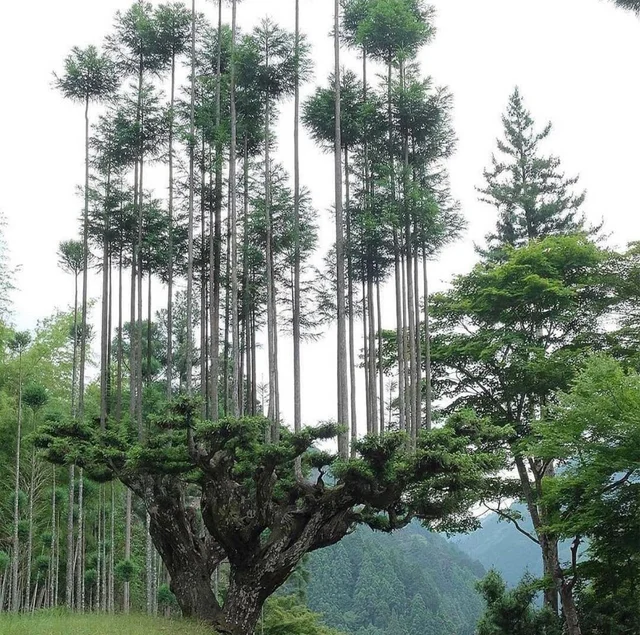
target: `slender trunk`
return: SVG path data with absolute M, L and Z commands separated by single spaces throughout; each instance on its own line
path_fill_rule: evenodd
M 267 350 L 269 373 L 269 407 L 267 416 L 271 422 L 270 440 L 275 441 L 278 434 L 278 420 L 280 415 L 278 411 L 277 380 L 274 360 L 275 346 L 273 339 L 273 316 L 271 312 L 273 293 L 273 273 L 271 211 L 271 171 L 269 146 L 271 142 L 270 122 L 271 116 L 271 100 L 268 92 L 265 92 L 265 112 L 264 135 L 265 140 L 264 161 L 264 182 L 266 242 L 265 254 L 267 273 Z M 269 43 L 268 40 L 265 55 L 265 65 L 269 69 Z
M 174 159 L 173 155 L 174 131 L 175 87 L 176 56 L 174 51 L 171 62 L 171 74 L 170 107 L 168 148 L 169 178 L 168 223 L 168 256 L 167 311 L 167 357 L 166 384 L 167 396 L 170 400 L 172 396 L 173 372 L 173 288 L 174 266 L 173 226 L 174 222 Z
M 116 410 L 115 415 L 117 423 L 121 423 L 122 415 L 123 396 L 122 391 L 123 357 L 123 332 L 122 334 L 123 325 L 123 246 L 121 241 L 120 245 L 118 269 L 118 331 L 116 349 L 117 363 L 116 372 Z
M 55 559 L 58 529 L 57 526 L 56 493 L 56 466 L 52 464 L 52 491 L 51 504 L 52 508 L 51 517 L 51 525 L 52 529 L 51 536 L 51 550 L 50 567 L 49 586 L 48 590 L 49 596 L 49 606 L 52 607 L 56 605 L 56 594 L 55 590 L 57 574 L 55 563 Z M 0 599 L 0 610 L 1 612 L 2 602 Z
M 33 541 L 33 521 L 34 507 L 35 485 L 35 475 L 36 463 L 35 448 L 32 446 L 31 457 L 29 491 L 28 529 L 27 553 L 26 558 L 26 583 L 25 585 L 26 593 L 25 605 L 28 610 L 31 605 L 31 581 L 32 563 Z M 36 420 L 35 413 L 33 413 L 33 432 L 35 435 L 36 429 Z
M 367 325 L 367 304 L 365 283 L 367 275 L 364 264 L 361 271 L 362 281 L 362 309 L 364 366 L 365 384 L 365 395 L 367 430 L 367 434 L 371 434 L 373 430 L 373 416 L 371 408 L 371 381 L 369 359 L 370 352 Z M 364 173 L 364 201 L 365 213 L 370 213 L 370 178 L 369 163 L 368 140 L 366 134 L 363 139 Z M 363 101 L 366 102 L 368 97 L 367 66 L 367 57 L 366 50 L 363 46 L 362 55 Z M 361 230 L 361 241 L 363 248 L 366 243 L 364 230 Z M 367 256 L 370 250 L 367 245 Z
M 350 176 L 349 151 L 345 146 L 344 156 L 345 178 L 345 204 L 346 226 L 347 255 L 348 305 L 348 334 L 349 356 L 350 402 L 350 426 L 351 456 L 355 455 L 354 445 L 357 440 L 357 416 L 356 383 L 355 337 L 354 314 L 355 298 L 352 250 L 351 218 L 350 201 Z
M 415 245 L 413 259 L 414 265 L 413 269 L 414 277 L 414 304 L 415 326 L 415 339 L 416 357 L 415 380 L 416 384 L 415 391 L 415 398 L 416 424 L 419 432 L 422 428 L 422 352 L 420 322 L 420 292 L 419 257 L 418 246 Z
M 138 94 L 137 117 L 140 133 L 138 153 L 139 177 L 138 181 L 137 206 L 138 215 L 137 228 L 138 232 L 137 239 L 137 319 L 132 320 L 132 336 L 135 331 L 136 372 L 135 381 L 136 408 L 138 436 L 139 441 L 143 441 L 146 435 L 143 428 L 142 407 L 143 372 L 143 352 L 142 348 L 143 334 L 143 286 L 144 264 L 143 239 L 144 229 L 144 145 L 145 115 L 142 101 L 144 72 L 142 54 L 140 58 L 138 77 Z
M 300 65 L 300 11 L 299 0 L 295 0 L 295 58 L 296 62 L 294 100 L 294 282 L 293 305 L 293 355 L 294 385 L 294 432 L 300 432 L 302 428 L 301 399 L 301 368 L 300 349 L 301 339 L 300 324 L 301 296 L 300 292 L 301 274 L 300 251 L 300 172 L 299 149 L 300 89 L 300 79 L 299 75 Z
M 96 598 L 94 607 L 89 606 L 98 612 L 100 609 L 100 601 L 102 590 L 102 574 L 104 567 L 104 563 L 102 555 L 102 546 L 104 543 L 104 536 L 102 518 L 102 483 L 98 490 L 98 502 L 97 525 L 96 530 L 95 528 L 97 549 L 96 556 Z
M 141 159 L 140 166 L 140 180 L 141 188 L 139 196 L 139 223 L 138 256 L 137 297 L 137 314 L 135 331 L 136 343 L 135 349 L 137 353 L 136 367 L 136 408 L 138 437 L 139 441 L 146 441 L 146 434 L 143 425 L 142 407 L 143 387 L 143 289 L 144 264 L 142 246 L 143 234 L 143 205 L 142 201 L 143 163 Z M 150 270 L 147 273 L 150 279 Z
M 347 353 L 345 312 L 345 270 L 343 224 L 342 177 L 342 162 L 341 151 L 342 147 L 341 130 L 341 98 L 340 81 L 341 77 L 340 58 L 340 0 L 334 0 L 334 46 L 335 114 L 334 163 L 335 199 L 337 302 L 337 419 L 338 423 L 349 426 L 349 412 L 347 366 Z M 349 444 L 348 433 L 341 433 L 338 438 L 338 451 L 341 457 L 347 458 L 349 450 Z
M 110 539 L 109 562 L 109 594 L 108 607 L 109 613 L 113 614 L 115 611 L 115 484 L 112 480 L 111 485 L 111 500 L 110 523 Z
M 254 388 L 253 382 L 254 378 L 254 363 L 252 347 L 252 327 L 251 296 L 249 288 L 249 163 L 248 138 L 245 134 L 243 160 L 243 221 L 244 225 L 243 246 L 243 272 L 242 277 L 243 299 L 242 304 L 245 327 L 246 375 L 247 379 L 246 398 L 246 414 L 255 414 Z
M 265 142 L 265 159 L 264 163 L 265 195 L 266 256 L 267 310 L 268 367 L 269 373 L 269 398 L 268 417 L 271 423 L 270 441 L 277 442 L 279 438 L 280 417 L 279 408 L 278 374 L 276 362 L 276 344 L 277 336 L 275 324 L 275 284 L 273 266 L 272 221 L 271 216 L 271 181 L 270 150 L 271 132 L 270 134 L 271 101 L 270 94 L 265 92 L 265 126 L 264 130 Z M 265 55 L 265 65 L 269 69 L 270 61 L 269 43 L 267 40 Z
M 59 592 L 60 578 L 60 547 L 61 525 L 61 514 L 58 510 L 57 519 L 57 525 L 58 529 L 56 533 L 55 550 L 55 565 L 54 572 L 55 570 L 54 587 L 54 607 L 58 606 L 60 596 Z
M 124 555 L 125 561 L 130 561 L 131 557 L 132 527 L 132 498 L 131 491 L 127 488 L 126 495 L 125 518 L 125 551 Z M 123 587 L 123 597 L 124 613 L 128 614 L 130 610 L 130 582 L 125 580 Z
M 401 328 L 403 335 L 403 356 L 404 364 L 403 366 L 405 391 L 403 399 L 408 430 L 410 434 L 412 443 L 413 443 L 415 430 L 413 415 L 413 403 L 411 399 L 410 357 L 409 350 L 407 314 L 407 302 L 406 265 L 406 260 L 400 246 L 400 251 L 401 290 L 402 320 Z M 402 245 L 402 231 L 400 231 L 400 245 Z
M 416 448 L 419 424 L 419 412 L 416 406 L 417 398 L 419 372 L 417 367 L 416 344 L 418 337 L 416 330 L 414 287 L 413 254 L 410 211 L 408 199 L 409 195 L 409 152 L 408 137 L 404 134 L 403 143 L 403 193 L 404 203 L 403 207 L 404 221 L 406 269 L 406 279 L 402 283 L 406 285 L 409 359 L 409 384 L 408 397 L 411 413 L 411 432 L 413 448 Z M 404 68 L 401 64 L 401 80 L 404 89 Z
M 74 605 L 73 598 L 73 592 L 74 588 L 73 581 L 73 565 L 74 561 L 73 557 L 74 551 L 74 524 L 75 478 L 75 468 L 72 463 L 68 469 L 68 476 L 69 480 L 68 491 L 67 531 L 67 554 L 66 577 L 66 605 L 68 609 L 72 609 Z
M 108 238 L 109 230 L 109 212 L 105 204 L 103 221 L 104 225 L 103 230 L 102 278 L 102 304 L 101 327 L 101 350 L 100 373 L 100 426 L 102 432 L 106 430 L 108 396 L 107 392 L 108 378 L 108 355 L 107 357 L 109 334 L 108 330 L 109 318 L 109 242 Z M 109 168 L 107 176 L 107 183 L 105 197 L 105 201 L 109 202 L 110 190 L 111 173 Z
M 83 470 L 81 467 L 79 471 L 78 488 L 78 532 L 76 550 L 77 554 L 76 563 L 75 579 L 76 585 L 76 607 L 79 612 L 84 612 L 84 553 L 84 483 Z
M 238 260 L 237 249 L 237 181 L 236 177 L 237 145 L 236 89 L 236 75 L 235 54 L 231 56 L 230 81 L 230 119 L 231 129 L 229 165 L 230 180 L 229 184 L 231 204 L 230 214 L 231 230 L 231 312 L 230 319 L 232 343 L 231 390 L 231 414 L 235 417 L 239 416 L 238 388 L 240 384 L 239 369 L 239 357 L 240 347 L 238 317 L 238 279 L 237 264 Z M 232 48 L 235 52 L 237 21 L 237 2 L 234 0 L 232 11 Z
M 252 401 L 253 409 L 252 414 L 257 415 L 257 397 L 258 393 L 257 378 L 257 330 L 255 308 L 255 306 L 252 312 L 252 321 L 251 336 L 252 340 L 251 344 L 252 364 Z
M 405 415 L 405 409 L 404 396 L 405 392 L 404 355 L 404 332 L 402 326 L 402 306 L 401 289 L 400 258 L 397 232 L 394 228 L 394 261 L 395 283 L 396 317 L 396 344 L 398 355 L 398 387 L 399 429 L 410 433 L 410 427 L 408 427 Z
M 101 499 L 102 497 L 101 513 L 102 540 L 98 547 L 101 552 L 101 589 L 100 608 L 102 612 L 107 612 L 108 589 L 107 584 L 108 580 L 107 571 L 107 555 L 106 516 L 106 486 L 101 483 Z
M 385 431 L 385 419 L 384 414 L 385 410 L 384 397 L 384 384 L 383 361 L 382 323 L 381 297 L 380 284 L 380 278 L 378 274 L 375 281 L 376 293 L 376 297 L 378 328 L 378 376 L 379 384 L 378 388 L 379 392 L 380 422 L 380 431 L 382 435 Z
M 152 297 L 152 282 L 151 269 L 149 269 L 148 277 L 147 298 L 146 340 L 146 355 L 145 382 L 145 386 L 150 386 L 152 379 Z M 148 253 L 149 261 L 151 258 L 151 253 Z
M 373 434 L 377 435 L 380 431 L 378 416 L 377 401 L 376 362 L 376 344 L 375 340 L 376 332 L 376 317 L 374 307 L 374 297 L 373 266 L 371 261 L 368 266 L 367 283 L 367 311 L 369 318 L 369 356 L 370 406 L 369 405 L 372 421 L 371 426 Z
M 13 536 L 12 551 L 12 591 L 11 595 L 12 605 L 12 610 L 17 613 L 20 609 L 20 600 L 18 580 L 19 572 L 19 554 L 20 548 L 19 531 L 20 509 L 19 503 L 20 485 L 20 468 L 22 429 L 22 349 L 19 354 L 19 383 L 18 406 L 17 429 L 16 454 L 15 465 L 14 500 Z
M 189 161 L 188 246 L 187 293 L 186 357 L 186 392 L 190 397 L 192 390 L 193 341 L 193 274 L 194 264 L 193 260 L 194 232 L 194 194 L 195 128 L 195 52 L 196 28 L 195 23 L 196 19 L 195 0 L 192 0 L 191 15 L 191 41 L 190 116 Z
M 363 344 L 363 364 L 365 380 L 366 427 L 366 434 L 373 434 L 373 426 L 372 428 L 373 417 L 371 411 L 371 382 L 369 358 L 369 341 L 368 330 L 369 326 L 368 321 L 366 284 L 366 274 L 363 267 L 361 274 L 362 278 L 361 282 L 362 288 L 362 306 Z
M 146 535 L 145 547 L 146 597 L 146 610 L 148 615 L 153 615 L 153 578 L 152 573 L 153 567 L 152 558 L 153 546 L 151 538 L 149 522 L 149 516 L 147 513 L 145 517 Z
M 210 355 L 211 361 L 209 399 L 211 406 L 211 417 L 213 421 L 217 421 L 219 414 L 219 380 L 220 370 L 219 365 L 220 343 L 220 290 L 221 268 L 222 231 L 221 218 L 222 212 L 223 162 L 223 144 L 218 140 L 216 146 L 215 187 L 215 213 L 214 230 L 210 243 L 210 295 L 211 299 L 210 316 L 210 342 L 211 346 Z M 220 140 L 221 110 L 221 68 L 222 12 L 222 0 L 218 0 L 218 27 L 216 65 L 216 111 L 215 118 L 217 136 Z
M 81 422 L 83 421 L 84 413 L 84 399 L 85 377 L 87 333 L 88 276 L 88 267 L 89 245 L 88 239 L 89 225 L 89 178 L 90 174 L 89 163 L 89 100 L 87 96 L 85 103 L 85 173 L 84 196 L 83 231 L 83 268 L 82 291 L 82 313 L 80 349 L 79 379 L 78 394 L 78 415 Z
M 424 330 L 425 348 L 425 426 L 428 431 L 432 426 L 432 390 L 431 367 L 431 354 L 429 302 L 429 292 L 427 268 L 427 256 L 425 248 L 423 247 L 422 255 L 423 265 Z
M 6 570 L 2 575 L 2 581 L 0 584 L 0 613 L 4 612 L 4 608 L 6 593 L 6 589 L 9 576 L 9 570 Z
M 207 379 L 209 351 L 208 347 L 207 292 L 207 282 L 208 278 L 206 269 L 207 261 L 205 253 L 206 219 L 206 168 L 205 164 L 206 150 L 205 132 L 201 134 L 200 161 L 200 233 L 201 239 L 199 260 L 201 264 L 200 277 L 200 380 L 201 413 L 202 419 L 207 419 L 210 408 L 208 401 L 208 384 Z
M 230 262 L 230 248 L 231 238 L 229 222 L 227 222 L 226 241 L 225 264 L 226 283 L 225 286 L 224 335 L 223 340 L 224 344 L 223 367 L 223 411 L 226 417 L 229 413 L 229 361 L 230 341 L 229 337 L 230 319 L 230 286 L 229 282 Z M 228 207 L 230 209 L 230 200 Z
M 108 304 L 107 311 L 108 315 L 107 324 L 107 331 L 108 335 L 107 340 L 106 363 L 107 367 L 106 372 L 106 414 L 107 418 L 112 415 L 113 407 L 113 372 L 112 368 L 113 350 L 112 338 L 113 328 L 113 256 L 110 252 L 108 256 Z

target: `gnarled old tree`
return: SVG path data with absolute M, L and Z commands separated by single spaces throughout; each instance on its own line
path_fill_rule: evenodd
M 293 433 L 283 428 L 278 444 L 264 442 L 270 422 L 262 418 L 228 418 L 213 422 L 197 419 L 200 408 L 196 401 L 186 397 L 175 399 L 167 413 L 155 419 L 155 429 L 147 444 L 128 442 L 116 427 L 104 431 L 62 422 L 49 423 L 42 427 L 37 443 L 52 462 L 64 462 L 71 455 L 94 479 L 119 479 L 146 502 L 152 538 L 171 576 L 171 587 L 184 614 L 207 621 L 223 635 L 251 635 L 258 620 L 264 601 L 284 583 L 306 553 L 337 543 L 359 523 L 390 532 L 418 518 L 435 528 L 469 527 L 476 521 L 468 511 L 473 499 L 486 493 L 487 475 L 502 468 L 502 455 L 491 440 L 495 433 L 482 421 L 463 414 L 441 428 L 421 435 L 416 451 L 408 451 L 404 432 L 367 437 L 357 443 L 355 458 L 346 460 L 315 447 L 316 442 L 334 438 L 341 430 L 331 423 Z M 217 600 L 210 579 L 217 565 L 226 557 L 230 567 L 229 588 L 223 603 Z M 296 463 L 302 462 L 304 478 L 296 477 Z

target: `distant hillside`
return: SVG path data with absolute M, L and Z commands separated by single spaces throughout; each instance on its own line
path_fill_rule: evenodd
M 314 553 L 310 560 L 309 605 L 313 610 L 324 614 L 326 623 L 354 635 L 472 635 L 477 621 L 482 611 L 482 602 L 474 587 L 475 581 L 486 574 L 483 566 L 469 557 L 442 537 L 429 532 L 417 523 L 391 536 L 362 528 L 334 546 Z
M 466 535 L 453 537 L 452 542 L 468 555 L 482 564 L 487 570 L 493 568 L 500 572 L 507 583 L 511 586 L 515 586 L 527 572 L 536 577 L 542 577 L 542 565 L 540 549 L 538 545 L 516 530 L 512 524 L 500 520 L 496 514 L 491 513 L 484 518 L 481 529 Z M 523 516 L 523 520 L 518 523 L 527 531 L 533 532 L 533 525 L 523 505 L 513 505 Z M 562 545 L 560 551 L 560 560 L 569 560 L 569 545 Z

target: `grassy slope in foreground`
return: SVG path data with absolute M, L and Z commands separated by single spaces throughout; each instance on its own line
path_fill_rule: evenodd
M 210 629 L 204 626 L 181 620 L 168 620 L 137 615 L 77 615 L 58 613 L 41 612 L 33 616 L 27 615 L 22 616 L 0 615 L 0 635 L 176 635 L 214 635 Z

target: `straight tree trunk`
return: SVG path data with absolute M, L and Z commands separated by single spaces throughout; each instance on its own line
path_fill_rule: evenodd
M 122 415 L 123 396 L 122 392 L 123 366 L 123 289 L 123 247 L 122 242 L 120 244 L 118 270 L 118 331 L 116 349 L 116 354 L 117 358 L 116 365 L 116 410 L 115 415 L 117 423 L 121 423 Z
M 382 435 L 385 431 L 385 419 L 384 415 L 385 411 L 384 396 L 384 384 L 383 361 L 382 323 L 381 297 L 380 284 L 380 277 L 378 274 L 375 284 L 376 290 L 378 329 L 378 373 L 379 385 L 380 423 L 380 431 Z
M 403 329 L 401 289 L 400 261 L 399 246 L 397 232 L 394 228 L 393 238 L 394 246 L 395 299 L 396 309 L 396 345 L 398 353 L 398 390 L 399 428 L 410 434 L 410 424 L 406 421 L 405 400 L 405 376 L 404 341 L 405 337 Z
M 192 389 L 193 343 L 193 290 L 194 256 L 193 252 L 194 240 L 194 196 L 195 126 L 195 52 L 196 28 L 195 23 L 196 19 L 195 0 L 192 0 L 191 15 L 191 47 L 190 112 L 189 164 L 189 188 L 188 243 L 187 292 L 187 329 L 186 356 L 186 394 L 191 397 Z
M 255 415 L 254 380 L 254 363 L 252 343 L 252 330 L 253 326 L 252 319 L 251 294 L 249 288 L 249 279 L 250 275 L 249 268 L 249 163 L 248 138 L 245 134 L 244 144 L 243 163 L 243 221 L 244 225 L 243 246 L 243 273 L 242 277 L 243 299 L 242 303 L 245 328 L 246 373 L 247 382 L 246 393 L 246 414 Z
M 4 611 L 5 600 L 8 580 L 9 579 L 10 571 L 7 569 L 2 575 L 2 581 L 0 584 L 0 614 Z
M 265 214 L 266 236 L 266 267 L 267 301 L 268 366 L 269 376 L 269 397 L 268 418 L 271 422 L 270 441 L 278 442 L 280 422 L 278 376 L 276 349 L 277 343 L 277 336 L 275 322 L 275 284 L 273 266 L 272 224 L 271 213 L 271 184 L 270 145 L 271 135 L 270 131 L 271 101 L 268 90 L 265 94 L 265 126 L 264 130 L 265 144 L 264 176 L 265 182 Z M 269 43 L 267 39 L 265 55 L 265 63 L 267 70 L 270 66 L 270 56 Z
M 356 382 L 355 335 L 354 314 L 355 298 L 352 251 L 352 244 L 350 198 L 350 169 L 348 148 L 345 147 L 344 153 L 345 181 L 345 203 L 346 225 L 347 256 L 348 306 L 348 331 L 350 398 L 350 425 L 351 457 L 355 455 L 354 445 L 357 440 L 357 415 Z
M 220 140 L 221 110 L 221 78 L 222 0 L 218 0 L 218 28 L 216 62 L 216 105 L 215 120 L 218 139 L 216 146 L 215 185 L 215 211 L 214 232 L 211 238 L 210 247 L 210 295 L 211 299 L 210 316 L 210 341 L 211 345 L 210 358 L 211 362 L 210 379 L 210 391 L 211 417 L 213 421 L 217 421 L 219 416 L 219 380 L 220 370 L 219 366 L 220 344 L 220 292 L 222 237 L 222 226 L 221 219 L 222 213 L 223 163 L 223 146 Z
M 173 294 L 174 260 L 173 230 L 174 218 L 174 159 L 173 155 L 174 141 L 175 80 L 176 70 L 176 55 L 174 51 L 171 61 L 170 115 L 169 122 L 168 152 L 169 174 L 168 227 L 168 262 L 167 305 L 167 364 L 166 377 L 167 383 L 166 387 L 168 400 L 172 398 L 173 370 Z
M 101 586 L 100 609 L 103 613 L 107 611 L 108 592 L 107 557 L 107 527 L 106 523 L 107 519 L 106 508 L 106 489 L 105 485 L 101 484 L 101 496 L 102 500 L 101 507 L 101 516 L 102 540 L 98 547 L 101 552 L 101 561 L 102 565 L 101 572 Z
M 231 236 L 231 313 L 230 318 L 232 345 L 231 385 L 231 414 L 235 417 L 239 417 L 239 387 L 241 383 L 239 373 L 240 362 L 239 364 L 240 344 L 238 316 L 238 276 L 237 265 L 238 261 L 237 212 L 237 180 L 236 176 L 237 158 L 237 127 L 236 104 L 236 75 L 235 52 L 237 21 L 237 2 L 234 0 L 232 10 L 232 49 L 234 53 L 231 58 L 230 79 L 230 119 L 231 131 L 229 161 L 230 182 L 229 182 L 231 206 L 230 210 Z
M 146 531 L 145 550 L 145 561 L 146 595 L 146 607 L 147 615 L 153 615 L 153 598 L 154 594 L 153 583 L 153 545 L 152 543 L 149 525 L 149 515 L 146 513 L 145 520 Z
M 413 259 L 414 265 L 413 269 L 414 277 L 414 300 L 415 334 L 416 362 L 415 379 L 416 385 L 415 392 L 415 400 L 416 424 L 419 432 L 423 428 L 422 415 L 422 351 L 421 340 L 420 317 L 420 286 L 419 249 L 416 244 L 413 253 Z
M 18 401 L 17 434 L 15 467 L 14 500 L 13 534 L 12 553 L 12 589 L 11 596 L 13 613 L 20 611 L 20 599 L 18 579 L 19 579 L 19 556 L 20 548 L 19 531 L 20 509 L 19 503 L 20 485 L 20 468 L 22 432 L 22 350 L 19 351 L 19 390 Z
M 74 517 L 75 491 L 75 467 L 72 463 L 68 469 L 68 476 L 69 480 L 68 493 L 67 530 L 67 553 L 66 576 L 66 605 L 69 610 L 73 609 L 74 603 L 73 595 L 74 585 L 74 579 L 73 575 L 74 571 Z
M 408 139 L 405 134 L 403 141 L 403 169 L 404 223 L 406 270 L 407 311 L 409 354 L 409 384 L 408 397 L 412 415 L 411 424 L 412 446 L 416 448 L 419 424 L 419 411 L 416 406 L 417 401 L 419 371 L 417 365 L 416 343 L 418 336 L 416 325 L 414 289 L 414 267 L 410 211 L 408 202 L 409 158 L 409 148 Z M 404 89 L 404 68 L 401 63 L 401 80 Z
M 294 385 L 294 432 L 300 432 L 302 428 L 301 399 L 301 370 L 300 347 L 301 342 L 300 321 L 301 300 L 300 291 L 301 276 L 300 249 L 300 176 L 299 143 L 300 97 L 300 9 L 299 0 L 295 0 L 295 57 L 296 63 L 294 97 L 294 252 L 294 283 L 293 306 L 293 355 Z
M 424 327 L 425 349 L 425 426 L 428 431 L 432 426 L 432 391 L 431 368 L 431 355 L 429 301 L 429 293 L 426 250 L 424 246 L 422 251 L 423 269 Z
M 369 338 L 368 348 L 369 350 L 369 356 L 368 360 L 369 366 L 370 398 L 370 409 L 372 421 L 371 427 L 373 434 L 378 435 L 380 431 L 378 415 L 377 390 L 376 365 L 376 317 L 374 303 L 373 263 L 370 262 L 368 266 L 367 279 L 367 311 L 369 318 L 369 328 L 368 332 Z
M 87 97 L 85 104 L 85 172 L 84 195 L 83 230 L 83 264 L 82 297 L 81 333 L 80 348 L 79 378 L 78 395 L 78 417 L 82 423 L 84 414 L 84 399 L 85 377 L 87 333 L 88 285 L 88 268 L 89 246 L 88 238 L 89 230 L 89 183 L 90 178 L 89 128 L 89 98 Z
M 48 592 L 49 594 L 49 606 L 53 607 L 57 604 L 56 599 L 56 586 L 57 572 L 55 560 L 58 529 L 57 525 L 56 494 L 56 466 L 52 464 L 52 488 L 51 507 L 52 505 L 51 520 L 52 533 L 51 540 L 51 550 L 50 571 Z M 0 600 L 0 612 L 3 603 Z
M 32 563 L 33 541 L 33 524 L 35 485 L 35 476 L 36 462 L 35 449 L 32 446 L 31 457 L 29 489 L 28 531 L 26 563 L 26 574 L 25 592 L 26 594 L 25 605 L 28 611 L 31 604 L 31 581 Z M 33 418 L 33 431 L 35 434 L 36 428 L 35 411 L 32 416 Z
M 136 374 L 135 380 L 136 390 L 136 418 L 138 430 L 138 437 L 139 441 L 145 440 L 145 432 L 143 427 L 142 410 L 143 375 L 143 352 L 142 348 L 143 336 L 143 287 L 144 265 L 143 239 L 144 225 L 144 147 L 143 134 L 141 134 L 138 157 L 139 171 L 137 203 L 138 218 L 137 255 L 137 318 L 132 323 L 132 329 L 135 322 L 135 337 L 136 343 L 134 349 L 136 353 L 136 362 L 135 366 Z M 138 80 L 138 102 L 137 119 L 140 130 L 144 131 L 145 126 L 144 111 L 142 102 L 143 80 L 143 60 L 141 55 Z
M 126 494 L 125 517 L 125 551 L 124 555 L 125 561 L 130 561 L 131 557 L 132 527 L 132 498 L 131 491 L 127 489 Z M 125 580 L 123 587 L 123 605 L 124 613 L 128 614 L 130 610 L 130 582 Z
M 340 56 L 340 0 L 334 0 L 334 60 L 335 104 L 334 172 L 335 192 L 336 258 L 337 292 L 337 420 L 339 424 L 349 426 L 349 412 L 348 389 L 345 295 L 345 264 L 344 251 L 342 183 L 342 171 L 341 106 L 341 92 L 340 81 L 341 77 Z M 348 433 L 341 433 L 338 438 L 338 452 L 342 458 L 347 458 L 349 453 L 349 444 Z
M 113 481 L 111 484 L 111 500 L 110 523 L 110 539 L 109 562 L 109 586 L 108 609 L 110 614 L 115 613 L 115 485 Z
M 83 470 L 81 467 L 79 471 L 78 488 L 78 532 L 76 548 L 76 555 L 75 577 L 76 589 L 76 608 L 80 613 L 84 612 L 85 599 L 84 596 L 84 510 L 84 483 Z
M 108 343 L 110 335 L 108 331 L 109 319 L 109 242 L 108 238 L 109 232 L 109 213 L 105 206 L 104 213 L 103 251 L 102 258 L 102 303 L 101 326 L 101 351 L 100 374 L 100 430 L 105 432 L 106 428 L 108 401 Z M 109 169 L 107 177 L 107 183 L 105 196 L 105 200 L 109 201 L 110 191 L 111 170 Z
M 206 262 L 204 248 L 207 233 L 206 220 L 206 170 L 205 159 L 207 155 L 204 130 L 201 136 L 200 159 L 200 234 L 201 238 L 200 253 L 201 268 L 200 274 L 200 395 L 202 403 L 201 408 L 201 415 L 203 419 L 207 419 L 210 408 L 208 401 L 208 383 L 207 379 L 208 369 L 208 329 L 207 284 L 208 278 L 206 268 Z

